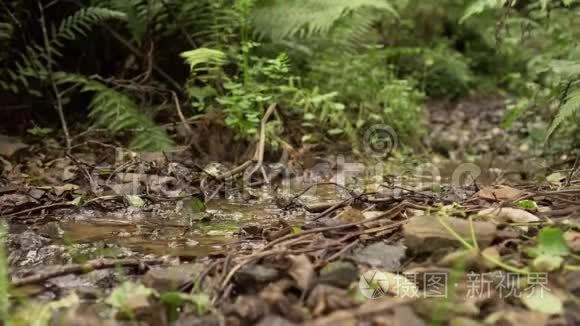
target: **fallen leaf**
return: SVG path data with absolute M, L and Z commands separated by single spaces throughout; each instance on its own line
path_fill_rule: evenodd
M 562 231 L 558 228 L 554 227 L 548 227 L 541 230 L 537 237 L 537 243 L 536 247 L 532 249 L 528 252 L 534 256 L 546 255 L 551 256 L 561 256 L 561 257 L 569 255 L 570 251 L 568 247 Z
M 578 232 L 570 230 L 565 233 L 564 236 L 569 248 L 574 252 L 580 252 L 580 232 Z
M 517 326 L 523 325 L 530 326 L 545 326 L 547 323 L 547 316 L 541 313 L 532 311 L 509 311 L 502 310 L 493 313 L 486 317 L 485 322 L 486 325 L 494 325 Z
M 469 241 L 472 237 L 472 223 L 475 233 L 475 237 L 480 247 L 487 247 L 496 238 L 497 228 L 495 224 L 487 221 L 476 221 L 471 223 L 465 219 L 451 217 L 443 218 L 439 221 L 439 217 L 433 216 L 417 216 L 409 219 L 409 221 L 403 226 L 404 244 L 413 252 L 419 253 L 430 252 L 443 248 L 452 247 L 461 247 L 462 243 L 446 228 L 440 223 L 443 222 L 464 240 Z
M 566 177 L 565 175 L 559 172 L 558 172 L 550 174 L 546 177 L 546 181 L 554 185 L 560 185 L 562 182 Z
M 302 254 L 303 255 L 290 255 L 289 258 L 291 260 L 292 264 L 288 272 L 288 273 L 296 282 L 299 288 L 304 291 L 308 289 L 312 283 L 315 274 L 313 265 L 312 264 L 306 255 Z
M 549 290 L 549 288 L 544 288 L 541 286 L 537 286 L 526 289 L 522 295 L 521 300 L 528 309 L 538 312 L 550 315 L 553 314 L 561 314 L 563 311 L 563 304 L 560 298 L 558 297 Z
M 533 260 L 532 265 L 535 271 L 542 272 L 548 272 L 553 271 L 559 268 L 563 262 L 563 258 L 559 256 L 554 256 L 542 255 L 537 257 Z
M 136 195 L 125 195 L 125 198 L 128 204 L 133 207 L 141 208 L 145 206 L 145 204 L 144 200 L 140 197 Z
M 538 208 L 538 207 L 537 203 L 533 200 L 520 200 L 522 201 L 518 201 L 515 205 L 515 207 L 523 209 L 533 210 L 537 210 Z
M 359 222 L 364 220 L 365 218 L 361 210 L 355 208 L 349 207 L 348 207 L 335 217 L 337 218 L 336 219 L 343 223 L 347 224 L 348 223 L 354 223 Z
M 474 196 L 477 196 L 478 198 L 490 201 L 502 201 L 506 200 L 510 201 L 512 200 L 516 200 L 520 198 L 526 194 L 526 192 L 518 189 L 503 185 L 499 185 L 493 186 L 483 188 L 477 192 Z
M 79 188 L 79 186 L 78 185 L 70 184 L 66 184 L 61 186 L 56 186 L 52 187 L 53 192 L 58 196 L 61 196 L 63 193 L 71 191 L 78 190 Z
M 511 222 L 521 223 L 536 222 L 541 220 L 538 217 L 531 213 L 525 210 L 515 208 L 505 207 L 500 208 L 489 208 L 479 211 L 477 215 L 482 216 L 490 216 L 494 218 L 498 222 L 502 223 Z

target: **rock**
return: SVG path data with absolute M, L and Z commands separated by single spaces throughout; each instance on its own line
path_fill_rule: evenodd
M 157 267 L 150 270 L 144 275 L 143 280 L 144 285 L 150 288 L 153 288 L 161 292 L 172 291 L 178 290 L 181 287 L 189 282 L 195 281 L 198 274 L 202 272 L 202 265 L 182 264 L 182 265 L 163 267 Z
M 20 150 L 28 147 L 29 146 L 20 141 L 20 139 L 13 137 L 2 135 L 0 135 L 0 156 L 10 157 Z
M 438 221 L 438 217 L 432 216 L 418 216 L 410 219 L 408 223 L 404 225 L 403 230 L 405 241 L 405 245 L 414 252 L 429 252 L 446 247 L 459 247 L 463 244 L 456 238 Z M 473 222 L 473 226 L 476 238 L 480 247 L 488 247 L 495 237 L 497 230 L 496 226 L 490 222 Z M 471 228 L 469 220 L 450 217 L 442 219 L 446 224 L 460 236 L 464 239 L 471 239 Z
M 332 262 L 326 265 L 320 272 L 319 279 L 319 283 L 327 284 L 335 286 L 341 288 L 348 288 L 353 282 L 358 281 L 359 277 L 358 272 L 358 268 L 353 264 L 349 262 L 343 261 L 339 261 L 335 262 Z
M 234 278 L 237 283 L 242 285 L 249 284 L 253 285 L 257 283 L 266 283 L 274 281 L 279 278 L 279 273 L 277 269 L 271 267 L 267 267 L 262 265 L 248 265 L 241 269 L 235 274 Z
M 257 325 L 258 326 L 294 326 L 298 324 L 296 324 L 291 322 L 281 317 L 274 315 L 269 315 L 262 319 Z
M 401 245 L 387 245 L 381 242 L 377 242 L 356 251 L 353 255 L 354 260 L 362 264 L 366 264 L 379 269 L 389 272 L 398 270 L 400 266 L 400 262 L 405 256 L 405 247 Z

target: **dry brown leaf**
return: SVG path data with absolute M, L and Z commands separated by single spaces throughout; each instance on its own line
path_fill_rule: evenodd
M 518 189 L 503 185 L 499 185 L 493 186 L 483 188 L 474 195 L 479 198 L 490 201 L 499 201 L 510 200 L 508 201 L 516 200 L 524 196 L 526 192 Z
M 346 224 L 347 223 L 354 223 L 359 222 L 365 220 L 365 215 L 363 215 L 362 211 L 358 209 L 350 207 L 347 207 L 346 209 L 339 214 L 338 214 L 336 218 L 341 222 Z
M 493 217 L 496 221 L 502 223 L 509 222 L 524 223 L 541 221 L 538 217 L 531 213 L 526 210 L 506 207 L 504 208 L 490 208 L 479 211 L 477 215 L 482 216 L 489 216 Z
M 312 283 L 315 274 L 313 265 L 312 264 L 306 255 L 302 254 L 303 255 L 290 255 L 289 258 L 292 263 L 288 273 L 296 282 L 299 288 L 304 291 L 308 289 Z
M 580 232 L 572 231 L 567 231 L 564 235 L 564 237 L 567 243 L 569 248 L 574 252 L 580 252 Z

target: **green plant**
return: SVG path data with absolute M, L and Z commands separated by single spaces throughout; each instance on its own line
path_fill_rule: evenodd
M 134 135 L 129 145 L 132 149 L 146 151 L 156 151 L 167 150 L 173 146 L 173 142 L 162 128 L 156 125 L 150 117 L 146 115 L 134 100 L 129 96 L 121 92 L 107 86 L 100 82 L 86 78 L 84 76 L 62 73 L 55 74 L 56 79 L 59 84 L 68 84 L 70 83 L 82 85 L 81 92 L 88 92 L 93 94 L 92 99 L 89 105 L 90 111 L 89 115 L 93 120 L 95 126 L 106 128 L 113 134 L 117 134 L 123 132 L 132 132 Z
M 269 37 L 274 40 L 281 40 L 292 36 L 309 37 L 316 35 L 324 35 L 329 33 L 333 27 L 335 27 L 340 20 L 350 15 L 354 12 L 365 8 L 369 8 L 385 10 L 393 15 L 397 14 L 390 1 L 382 0 L 317 0 L 313 1 L 301 0 L 292 1 L 276 0 L 271 0 L 267 1 L 259 1 L 251 15 L 252 23 L 259 34 Z M 367 21 L 359 21 L 363 26 L 372 15 L 366 15 Z M 357 26 L 351 26 L 353 29 Z
M 550 139 L 558 128 L 568 125 L 573 128 L 561 128 L 561 130 L 577 130 L 577 114 L 580 109 L 580 57 L 577 40 L 580 35 L 578 31 L 576 22 L 579 12 L 578 2 L 574 0 L 560 1 L 541 0 L 528 2 L 501 0 L 475 0 L 466 10 L 460 22 L 464 22 L 486 12 L 496 12 L 501 14 L 498 25 L 502 27 L 494 32 L 509 45 L 517 44 L 528 57 L 529 64 L 526 70 L 527 77 L 535 86 L 527 88 L 534 89 L 533 94 L 523 94 L 531 105 L 540 103 L 549 107 L 556 112 L 551 124 L 545 133 L 545 140 Z M 509 114 L 506 124 L 511 125 L 517 117 L 522 115 L 525 110 L 525 106 L 518 106 Z M 541 96 L 536 94 L 547 94 Z
M 7 227 L 5 223 L 1 221 L 0 226 L 0 319 L 5 325 L 9 324 L 8 318 L 9 316 L 10 302 L 9 283 L 10 285 L 9 277 L 8 264 L 6 250 L 5 246 L 7 242 Z
M 125 13 L 104 8 L 94 7 L 88 7 L 79 10 L 64 19 L 58 24 L 49 26 L 48 41 L 46 44 L 33 42 L 27 46 L 23 51 L 17 54 L 16 60 L 9 62 L 1 62 L 4 66 L 0 71 L 1 76 L 0 81 L 0 88 L 16 93 L 25 89 L 28 93 L 39 96 L 43 96 L 41 92 L 31 84 L 35 80 L 45 81 L 48 77 L 49 68 L 48 65 L 54 65 L 63 55 L 62 51 L 65 46 L 65 42 L 77 40 L 80 36 L 86 36 L 88 31 L 95 25 L 103 21 L 110 19 L 126 19 Z

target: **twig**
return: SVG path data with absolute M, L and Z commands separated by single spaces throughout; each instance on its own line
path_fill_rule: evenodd
M 223 181 L 235 175 L 239 174 L 243 172 L 252 164 L 252 160 L 248 160 L 237 167 L 231 170 L 220 175 L 214 177 L 215 179 L 219 181 Z
M 53 62 L 52 57 L 52 51 L 48 48 L 50 47 L 44 12 L 44 9 L 40 0 L 37 2 L 40 12 L 40 19 L 43 37 L 45 46 L 48 74 L 48 78 L 55 96 L 56 102 L 56 110 L 57 110 L 65 138 L 66 146 L 66 152 L 70 155 L 72 143 L 69 131 L 64 112 L 61 95 L 58 89 L 56 82 L 54 81 L 53 74 L 52 66 Z
M 318 228 L 307 230 L 297 234 L 290 234 L 272 241 L 265 245 L 262 250 L 268 249 L 287 240 L 303 236 L 309 234 L 323 232 L 327 231 L 353 227 L 371 222 L 387 217 L 394 216 L 400 213 L 401 210 L 405 208 L 406 202 L 402 202 L 385 212 L 384 213 L 370 219 L 353 223 L 344 224 L 332 226 Z
M 347 206 L 353 201 L 353 198 L 349 198 L 342 201 L 336 203 L 313 218 L 311 219 L 314 221 L 322 218 L 326 216 L 336 210 L 342 207 Z
M 56 270 L 14 280 L 11 284 L 16 287 L 20 287 L 26 285 L 39 283 L 53 278 L 71 274 L 82 274 L 91 272 L 97 270 L 118 267 L 130 267 L 146 265 L 158 265 L 164 263 L 164 260 L 160 259 L 147 259 L 143 260 L 135 259 L 122 259 L 118 260 L 112 259 L 100 259 L 98 260 L 90 261 L 84 264 L 74 264 L 62 266 Z
M 190 126 L 187 122 L 185 118 L 181 109 L 181 108 L 177 94 L 173 91 L 171 92 L 176 108 L 176 109 L 178 116 L 182 123 L 184 127 L 188 132 L 190 135 L 193 134 L 193 131 Z
M 578 154 L 577 155 L 575 161 L 571 170 L 566 180 L 565 186 L 567 187 L 570 186 L 571 181 L 576 171 L 579 167 L 578 165 L 580 160 L 580 153 Z
M 40 206 L 39 206 L 31 208 L 1 216 L 1 217 L 8 218 L 14 217 L 20 215 L 26 214 L 34 212 L 41 210 L 52 208 L 70 207 L 74 207 L 76 205 L 69 203 L 56 203 L 52 204 Z
M 264 115 L 260 123 L 260 136 L 258 144 L 254 155 L 253 160 L 257 162 L 254 168 L 250 171 L 248 175 L 247 174 L 248 179 L 257 171 L 262 167 L 264 156 L 265 147 L 266 131 L 266 124 L 269 118 L 274 111 L 276 107 L 275 102 L 269 106 Z
M 127 40 L 106 24 L 103 24 L 103 27 L 118 41 L 135 55 L 141 59 L 143 59 L 145 56 Z M 152 63 L 153 70 L 166 80 L 170 84 L 171 84 L 174 89 L 181 92 L 182 88 L 180 84 L 176 81 L 167 73 L 157 65 L 154 63 Z

